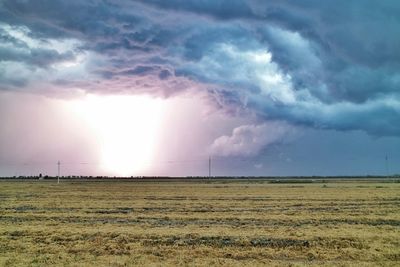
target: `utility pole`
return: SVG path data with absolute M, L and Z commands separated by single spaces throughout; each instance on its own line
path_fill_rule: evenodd
M 388 157 L 386 154 L 385 159 L 386 173 L 387 178 L 389 175 L 388 161 Z
M 57 183 L 58 185 L 60 181 L 60 179 L 59 181 L 60 177 L 60 166 L 61 164 L 59 160 L 57 163 L 58 168 Z
M 209 178 L 211 178 L 211 155 L 209 158 Z

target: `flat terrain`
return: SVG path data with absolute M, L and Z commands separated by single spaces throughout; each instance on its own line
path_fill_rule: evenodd
M 305 265 L 352 266 L 400 266 L 400 183 L 389 182 L 343 180 L 308 183 L 272 183 L 268 180 L 166 181 L 63 181 L 58 185 L 53 181 L 0 181 L 0 266 L 177 266 L 259 266 L 301 266 Z

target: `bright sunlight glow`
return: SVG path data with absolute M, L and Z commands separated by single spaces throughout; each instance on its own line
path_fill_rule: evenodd
M 101 143 L 101 165 L 104 171 L 117 175 L 125 176 L 138 175 L 148 167 L 154 153 L 157 134 L 162 118 L 163 104 L 161 100 L 152 98 L 145 96 L 108 96 L 88 95 L 84 100 L 80 100 L 74 103 L 74 108 L 79 116 L 84 116 L 93 129 L 97 138 Z

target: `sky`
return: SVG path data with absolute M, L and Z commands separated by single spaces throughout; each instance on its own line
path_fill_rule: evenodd
M 0 0 L 0 176 L 39 175 L 57 175 L 57 161 L 61 162 L 61 175 L 160 176 L 208 176 L 210 156 L 212 175 L 252 176 L 353 175 L 383 175 L 400 173 L 400 2 L 396 0 L 333 1 L 307 0 L 168 0 L 69 0 Z

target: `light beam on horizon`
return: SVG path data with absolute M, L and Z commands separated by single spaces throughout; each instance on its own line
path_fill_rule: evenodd
M 78 116 L 83 116 L 87 122 L 93 129 L 95 136 L 101 144 L 100 166 L 103 170 L 111 175 L 119 175 L 124 176 L 139 175 L 146 169 L 147 163 L 153 158 L 157 136 L 162 118 L 163 104 L 160 100 L 144 96 L 109 96 L 89 95 L 82 100 L 78 100 L 72 101 L 73 109 Z

